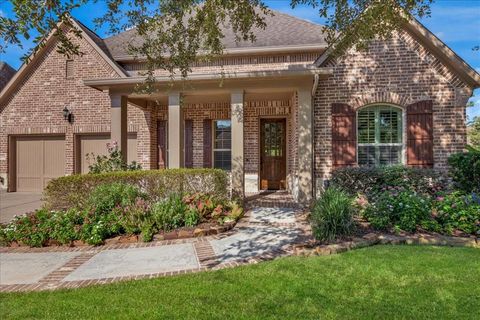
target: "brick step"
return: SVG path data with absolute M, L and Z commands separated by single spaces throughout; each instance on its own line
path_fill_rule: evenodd
M 250 201 L 246 201 L 245 206 L 248 209 L 256 207 L 278 208 L 287 208 L 300 209 L 301 205 L 293 201 L 288 201 L 268 200 L 252 200 Z

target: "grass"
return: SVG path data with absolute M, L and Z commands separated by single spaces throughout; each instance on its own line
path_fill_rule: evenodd
M 306 258 L 300 257 L 291 257 L 249 266 L 212 272 L 149 280 L 135 281 L 72 290 L 0 295 L 0 319 L 46 318 L 51 319 L 217 319 L 421 319 L 477 319 L 480 312 L 480 249 L 415 246 L 377 246 L 331 256 Z

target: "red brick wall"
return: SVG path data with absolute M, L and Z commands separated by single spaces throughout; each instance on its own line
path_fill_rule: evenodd
M 104 60 L 86 40 L 82 38 L 79 42 L 83 55 L 74 58 L 74 79 L 67 79 L 65 75 L 66 67 L 66 58 L 55 50 L 55 42 L 45 48 L 45 52 L 38 61 L 33 61 L 27 76 L 10 97 L 6 104 L 0 107 L 0 174 L 5 175 L 7 171 L 7 141 L 9 135 L 20 134 L 37 134 L 64 133 L 66 138 L 66 175 L 74 172 L 74 133 L 110 132 L 110 99 L 108 94 L 83 85 L 82 79 L 116 77 L 118 76 L 108 63 Z M 135 132 L 140 128 L 144 127 L 149 114 L 129 104 L 129 131 Z M 62 110 L 66 105 L 74 116 L 74 123 L 70 124 L 64 120 Z M 144 152 L 145 148 L 139 145 L 139 153 Z M 137 134 L 142 138 L 142 132 Z
M 434 124 L 434 167 L 442 169 L 446 168 L 448 156 L 452 153 L 461 151 L 466 142 L 465 111 L 466 97 L 471 95 L 471 89 L 466 86 L 432 55 L 415 41 L 409 34 L 401 32 L 387 42 L 378 41 L 372 44 L 367 52 L 350 52 L 341 58 L 326 63 L 334 69 L 334 74 L 329 78 L 320 82 L 314 100 L 314 115 L 315 119 L 314 142 L 315 158 L 314 162 L 315 176 L 321 180 L 328 178 L 332 168 L 331 145 L 331 103 L 347 103 L 357 109 L 365 105 L 373 103 L 390 103 L 404 107 L 414 102 L 429 99 L 433 100 Z

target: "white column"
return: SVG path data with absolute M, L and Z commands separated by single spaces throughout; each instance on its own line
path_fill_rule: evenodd
M 183 115 L 182 109 L 180 103 L 180 92 L 170 92 L 168 99 L 168 168 L 179 168 L 183 167 L 183 145 L 184 141 L 183 136 Z
M 242 199 L 244 198 L 244 93 L 242 89 L 231 93 L 231 119 L 232 147 L 231 151 L 232 161 L 231 165 L 232 181 L 232 193 L 234 197 Z
M 313 133 L 313 115 L 311 90 L 308 88 L 298 90 L 298 117 L 297 121 L 298 139 L 298 191 L 298 201 L 303 204 L 307 204 L 312 200 L 313 194 L 313 145 L 312 141 Z
M 117 142 L 120 151 L 123 159 L 126 161 L 127 159 L 127 147 L 128 145 L 127 141 L 128 137 L 127 128 L 127 97 L 119 95 L 114 95 L 110 94 L 111 104 L 111 140 Z

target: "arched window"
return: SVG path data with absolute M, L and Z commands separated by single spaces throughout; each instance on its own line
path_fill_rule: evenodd
M 402 163 L 403 138 L 402 109 L 393 106 L 385 105 L 376 105 L 363 108 L 358 111 L 357 118 L 357 153 L 358 157 L 357 161 L 360 166 L 377 166 L 398 164 Z

